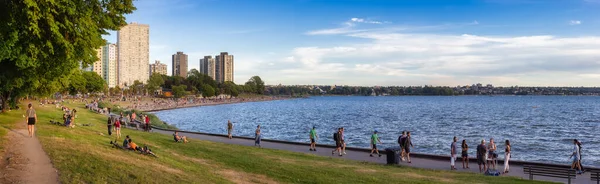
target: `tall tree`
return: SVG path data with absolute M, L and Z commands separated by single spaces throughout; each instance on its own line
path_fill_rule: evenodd
M 215 89 L 211 86 L 207 84 L 204 84 L 202 88 L 202 93 L 203 97 L 210 97 L 215 96 Z
M 102 92 L 104 89 L 106 85 L 102 77 L 95 72 L 87 71 L 88 72 L 83 72 L 82 75 L 85 80 L 86 84 L 85 87 L 87 92 L 92 92 L 90 93 L 97 92 Z
M 246 85 L 250 87 L 254 93 L 260 94 L 264 94 L 265 89 L 265 85 L 261 78 L 258 76 L 252 76 L 246 83 Z
M 180 98 L 185 96 L 186 95 L 186 91 L 184 90 L 188 87 L 185 85 L 181 85 L 177 86 L 174 86 L 172 89 L 173 94 L 175 98 Z
M 163 78 L 163 75 L 157 73 L 153 73 L 147 82 L 147 86 L 146 86 L 148 90 L 153 95 L 156 90 L 160 89 L 161 86 L 165 84 L 165 82 Z
M 0 43 L 0 96 L 3 103 L 2 108 L 3 112 L 7 110 L 7 104 L 8 100 L 15 101 L 26 94 L 46 95 L 59 91 L 59 79 L 69 74 L 81 65 L 87 66 L 96 61 L 96 49 L 105 44 L 102 35 L 108 34 L 107 30 L 117 30 L 126 24 L 124 15 L 131 13 L 136 9 L 133 4 L 133 0 L 56 0 L 50 1 L 28 0 L 2 0 L 0 4 Z
M 81 71 L 76 71 L 72 73 L 69 78 L 69 90 L 68 90 L 71 95 L 75 95 L 79 93 L 79 92 L 83 93 L 87 93 L 86 87 L 87 83 Z

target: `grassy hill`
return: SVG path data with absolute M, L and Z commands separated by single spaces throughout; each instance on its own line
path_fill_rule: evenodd
M 110 147 L 109 142 L 116 139 L 106 134 L 106 117 L 84 109 L 82 104 L 68 104 L 78 110 L 77 126 L 73 128 L 49 124 L 49 120 L 53 119 L 62 121 L 62 112 L 54 107 L 36 107 L 39 119 L 37 135 L 47 153 L 58 170 L 61 183 L 512 183 L 544 183 L 542 182 L 533 182 L 512 177 L 487 177 L 479 174 L 445 171 L 439 171 L 359 162 L 292 152 L 218 143 L 191 139 L 189 144 L 174 143 L 171 136 L 157 133 L 149 133 L 126 129 L 122 130 L 122 136 L 129 135 L 134 142 L 141 146 L 148 145 L 160 158 L 152 157 Z M 0 115 L 0 127 L 8 127 L 20 120 L 23 113 L 15 111 Z M 0 135 L 7 131 L 0 128 Z M 81 124 L 92 124 L 92 126 L 81 126 Z

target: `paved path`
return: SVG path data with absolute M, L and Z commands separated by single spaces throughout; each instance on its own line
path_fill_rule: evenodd
M 324 156 L 361 161 L 385 164 L 386 160 L 385 154 L 380 157 L 369 157 L 369 153 L 362 151 L 355 151 L 347 150 L 347 155 L 341 156 L 331 154 L 332 148 L 322 147 L 318 147 L 316 152 L 309 151 L 308 146 L 294 144 L 276 143 L 277 142 L 262 141 L 262 147 L 266 148 L 299 152 Z M 412 163 L 401 162 L 399 165 L 419 168 L 443 170 L 449 170 L 450 166 L 450 160 L 446 161 L 442 160 L 423 158 L 412 158 Z M 180 132 L 179 134 L 191 138 L 223 143 L 250 146 L 254 146 L 254 141 L 252 140 L 238 138 L 230 139 L 220 136 L 215 136 Z M 514 176 L 529 179 L 528 175 L 524 175 L 522 166 L 515 165 L 511 165 L 509 176 Z M 469 165 L 470 169 L 462 169 L 462 160 L 456 160 L 456 166 L 460 172 L 478 172 L 478 165 L 474 162 L 470 162 Z M 590 174 L 586 173 L 584 175 L 580 175 L 571 183 L 582 184 L 592 183 L 589 175 Z M 554 178 L 535 176 L 534 179 L 541 180 L 566 183 L 567 179 Z M 152 131 L 164 134 L 172 135 L 173 131 L 166 131 L 155 129 Z M 497 169 L 501 171 L 504 169 L 503 163 L 498 163 Z M 382 147 L 388 147 L 385 143 Z
M 0 164 L 4 168 L 0 168 L 0 183 L 16 183 L 39 184 L 52 184 L 59 183 L 57 170 L 53 166 L 48 156 L 43 150 L 37 137 L 29 138 L 27 129 L 11 129 L 8 133 L 7 137 L 8 137 L 4 163 Z

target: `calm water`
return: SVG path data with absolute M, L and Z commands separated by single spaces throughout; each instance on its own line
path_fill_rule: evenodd
M 373 130 L 378 130 L 385 147 L 395 145 L 401 131 L 408 130 L 413 133 L 414 152 L 448 155 L 452 136 L 458 136 L 459 140 L 466 139 L 470 147 L 469 154 L 475 157 L 475 147 L 483 137 L 487 141 L 492 137 L 497 141 L 500 158 L 504 155 L 504 139 L 510 139 L 513 149 L 512 160 L 520 160 L 567 164 L 573 147 L 571 139 L 576 138 L 583 142 L 582 154 L 584 165 L 600 166 L 600 103 L 600 97 L 556 96 L 464 96 L 460 97 L 311 97 L 313 98 L 189 108 L 155 112 L 160 118 L 184 130 L 226 134 L 226 120 L 233 120 L 235 126 L 234 131 L 235 135 L 252 136 L 257 124 L 261 125 L 264 138 L 303 142 L 308 142 L 309 127 L 316 126 L 320 137 L 319 143 L 333 144 L 332 135 L 336 127 L 345 127 L 347 144 L 354 147 L 369 147 L 370 136 Z

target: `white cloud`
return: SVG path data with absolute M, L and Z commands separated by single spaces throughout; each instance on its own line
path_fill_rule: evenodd
M 600 37 L 593 36 L 571 37 L 562 37 L 550 35 L 492 36 L 465 34 L 449 34 L 415 33 L 390 28 L 386 30 L 356 30 L 351 27 L 337 34 L 352 38 L 363 38 L 351 43 L 327 47 L 318 46 L 294 48 L 288 60 L 293 60 L 296 65 L 287 68 L 281 73 L 303 77 L 302 81 L 295 78 L 277 78 L 278 82 L 295 84 L 307 81 L 318 84 L 381 85 L 418 85 L 430 84 L 439 85 L 451 85 L 470 84 L 479 82 L 499 85 L 588 86 L 597 84 L 598 75 L 593 73 L 600 70 Z M 357 18 L 353 22 L 365 21 Z
M 361 18 L 351 18 L 351 19 L 343 23 L 342 22 L 342 27 L 337 28 L 323 29 L 320 30 L 310 31 L 305 34 L 310 35 L 329 35 L 342 34 L 360 32 L 365 31 L 367 30 L 360 30 L 354 29 L 352 28 L 356 27 L 356 23 L 377 24 L 383 24 L 384 22 L 368 20 Z M 385 21 L 385 23 L 390 23 L 392 22 Z
M 383 24 L 382 22 L 378 21 L 366 20 L 362 18 L 351 18 L 350 21 L 355 22 L 361 23 L 376 24 Z
M 569 20 L 569 25 L 578 25 L 582 24 L 582 21 L 578 20 L 571 20 L 570 22 Z

